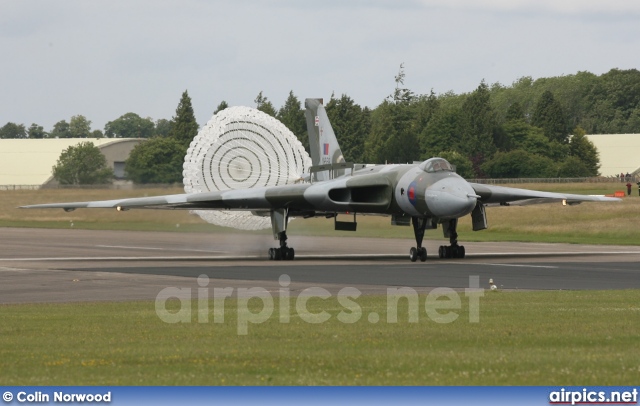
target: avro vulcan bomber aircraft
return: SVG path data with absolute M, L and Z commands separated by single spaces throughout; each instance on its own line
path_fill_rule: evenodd
M 458 241 L 457 227 L 459 218 L 471 214 L 473 231 L 487 229 L 486 205 L 520 205 L 557 202 L 568 205 L 591 201 L 615 201 L 619 199 L 605 197 L 546 192 L 471 183 L 459 176 L 449 162 L 437 156 L 416 164 L 368 165 L 356 165 L 345 162 L 321 99 L 305 99 L 312 165 L 307 173 L 302 175 L 305 181 L 275 186 L 246 188 L 117 200 L 43 204 L 23 207 L 32 209 L 59 208 L 70 211 L 80 208 L 113 208 L 118 210 L 141 209 L 172 209 L 228 211 L 249 211 L 258 216 L 270 217 L 274 236 L 279 242 L 279 247 L 269 249 L 269 258 L 275 260 L 292 260 L 295 255 L 294 249 L 287 246 L 287 224 L 290 217 L 320 217 L 333 218 L 336 230 L 355 231 L 357 214 L 388 215 L 394 225 L 412 226 L 416 243 L 409 251 L 410 261 L 426 261 L 428 252 L 422 244 L 425 231 L 441 225 L 445 237 L 449 239 L 449 245 L 440 246 L 438 252 L 439 258 L 465 258 L 465 249 Z M 337 221 L 338 215 L 349 218 L 354 221 Z

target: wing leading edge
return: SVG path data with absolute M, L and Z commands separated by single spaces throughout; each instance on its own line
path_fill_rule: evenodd
M 59 208 L 69 211 L 79 208 L 116 208 L 120 210 L 137 209 L 184 209 L 188 210 L 201 209 L 223 210 L 227 209 L 244 210 L 268 210 L 286 203 L 300 200 L 309 185 L 302 184 L 300 185 L 291 185 L 250 189 L 221 191 L 187 194 L 164 195 L 151 197 L 110 200 L 43 204 L 23 206 L 19 208 L 32 209 L 42 209 Z
M 498 186 L 474 183 L 469 183 L 475 191 L 480 197 L 479 200 L 486 205 L 498 204 L 505 205 L 526 205 L 548 203 L 560 201 L 564 201 L 568 204 L 577 204 L 583 202 L 605 202 L 620 201 L 620 198 L 561 193 L 547 192 Z
M 323 182 L 285 185 L 257 188 L 186 194 L 166 195 L 151 197 L 98 201 L 40 204 L 20 207 L 27 209 L 45 209 L 58 208 L 70 211 L 79 208 L 115 208 L 119 210 L 138 209 L 232 210 L 267 211 L 285 208 L 297 212 L 350 212 L 371 213 L 386 213 L 392 198 L 392 185 L 387 178 L 373 174 L 352 179 L 345 177 Z

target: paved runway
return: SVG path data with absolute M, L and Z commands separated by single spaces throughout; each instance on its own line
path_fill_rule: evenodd
M 489 278 L 493 278 L 498 287 L 505 289 L 613 289 L 640 288 L 640 246 L 595 246 L 560 244 L 509 243 L 465 243 L 467 256 L 464 260 L 439 260 L 434 255 L 444 240 L 426 240 L 430 256 L 426 263 L 410 263 L 407 252 L 414 242 L 409 239 L 373 239 L 346 237 L 306 237 L 290 236 L 289 244 L 296 249 L 296 261 L 266 261 L 266 250 L 275 244 L 270 235 L 235 234 L 173 233 L 0 228 L 0 303 L 56 302 L 153 299 L 165 287 L 197 288 L 196 278 L 204 273 L 210 278 L 208 287 L 261 287 L 272 291 L 279 288 L 278 280 L 284 273 L 290 277 L 292 292 L 317 285 L 334 292 L 344 287 L 356 287 L 364 293 L 384 293 L 388 287 L 406 286 L 427 290 L 434 287 L 464 288 L 469 286 L 469 276 L 479 276 L 482 287 L 487 287 Z

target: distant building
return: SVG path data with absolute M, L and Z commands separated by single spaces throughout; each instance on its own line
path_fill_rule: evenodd
M 113 168 L 116 180 L 125 178 L 124 164 L 132 149 L 145 139 L 135 138 L 103 138 L 99 139 L 91 138 L 68 138 L 64 139 L 0 139 L 0 185 L 39 185 L 43 186 L 57 184 L 52 175 L 52 169 L 63 151 L 69 147 L 88 140 L 98 147 L 106 158 L 108 166 Z
M 599 153 L 601 166 L 600 171 L 601 176 L 619 176 L 621 173 L 640 174 L 640 134 L 594 134 L 586 136 L 596 147 Z

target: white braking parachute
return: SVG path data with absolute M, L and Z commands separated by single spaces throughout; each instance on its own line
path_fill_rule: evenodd
M 185 193 L 192 193 L 284 185 L 293 183 L 303 178 L 311 165 L 311 159 L 298 139 L 284 124 L 272 117 L 255 109 L 240 106 L 227 108 L 214 115 L 192 141 L 186 155 L 183 170 Z M 243 211 L 218 211 L 196 210 L 194 212 L 206 221 L 213 224 L 247 230 L 257 230 L 271 227 L 270 217 L 259 216 Z

